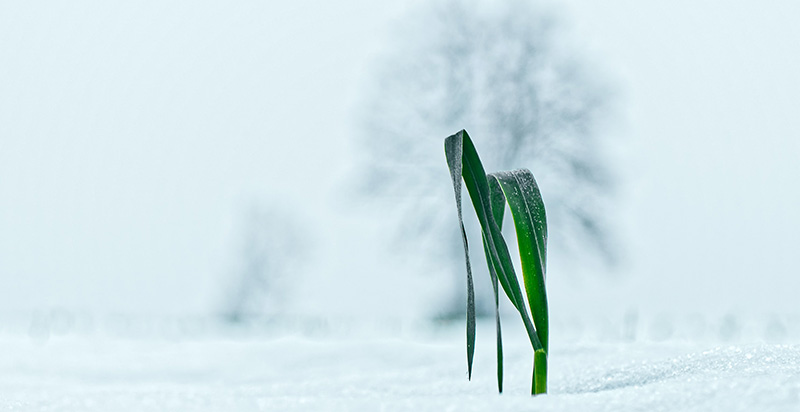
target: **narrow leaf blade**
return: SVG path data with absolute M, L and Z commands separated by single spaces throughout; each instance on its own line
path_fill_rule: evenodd
M 486 242 L 484 238 L 483 243 L 487 263 L 489 270 L 492 283 L 495 306 L 496 332 L 497 360 L 497 374 L 498 392 L 502 394 L 503 388 L 503 361 L 502 334 L 499 307 L 499 293 L 498 276 L 491 262 L 491 256 Z M 491 205 L 492 215 L 499 229 L 502 230 L 503 217 L 505 210 L 505 199 L 501 190 L 490 186 Z
M 543 349 L 547 353 L 549 329 L 547 300 L 545 286 L 545 270 L 547 231 L 545 209 L 538 186 L 531 172 L 525 168 L 508 172 L 495 173 L 489 176 L 493 182 L 497 182 L 502 189 L 514 220 L 522 268 L 522 274 L 529 305 L 535 328 Z
M 473 278 L 469 256 L 469 250 L 467 237 L 463 221 L 461 191 L 463 147 L 462 138 L 463 131 L 450 136 L 445 141 L 445 150 L 446 158 L 456 199 L 457 213 L 461 232 L 465 255 L 467 274 L 467 325 L 466 329 L 467 347 L 468 379 L 471 380 L 471 376 L 473 363 L 475 342 L 475 327 L 476 319 L 475 310 Z

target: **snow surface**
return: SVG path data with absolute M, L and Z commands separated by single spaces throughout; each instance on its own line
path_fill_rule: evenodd
M 74 334 L 43 339 L 22 334 L 0 335 L 0 411 L 139 411 L 144 410 L 205 411 L 649 411 L 800 411 L 800 345 L 737 342 L 734 346 L 710 342 L 665 341 L 570 342 L 553 340 L 550 358 L 550 394 L 533 398 L 529 396 L 531 352 L 523 336 L 506 332 L 506 393 L 496 394 L 492 324 L 480 324 L 473 381 L 466 380 L 464 333 L 460 326 L 420 333 L 401 330 L 369 334 L 364 332 L 255 334 L 228 332 L 203 334 L 191 337 L 169 335 L 133 337 L 96 334 Z

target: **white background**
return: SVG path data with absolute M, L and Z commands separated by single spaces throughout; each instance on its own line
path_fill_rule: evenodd
M 6 2 L 0 5 L 0 312 L 25 312 L 56 307 L 97 312 L 200 314 L 214 311 L 236 250 L 238 216 L 253 201 L 278 202 L 307 219 L 324 247 L 304 286 L 317 301 L 338 284 L 345 285 L 324 306 L 356 311 L 362 303 L 383 302 L 387 310 L 403 316 L 417 293 L 374 257 L 363 260 L 353 251 L 370 245 L 368 221 L 353 229 L 355 217 L 343 215 L 337 190 L 344 182 L 355 146 L 353 108 L 373 56 L 380 51 L 391 23 L 416 2 L 209 2 L 34 2 Z M 620 225 L 626 244 L 627 265 L 607 289 L 600 280 L 569 280 L 550 267 L 551 303 L 565 307 L 613 306 L 653 311 L 753 311 L 762 313 L 796 311 L 798 231 L 800 227 L 800 198 L 795 181 L 800 174 L 800 83 L 799 2 L 654 2 L 569 0 L 553 3 L 573 40 L 616 84 L 621 102 L 617 141 L 625 185 Z

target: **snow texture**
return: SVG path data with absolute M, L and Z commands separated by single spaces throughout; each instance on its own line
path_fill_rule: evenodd
M 211 411 L 693 411 L 800 411 L 800 345 L 747 343 L 721 346 L 709 343 L 663 342 L 553 342 L 550 364 L 550 394 L 533 398 L 529 396 L 531 352 L 523 335 L 506 337 L 506 385 L 504 395 L 496 394 L 492 327 L 479 325 L 473 381 L 467 381 L 463 330 L 456 328 L 425 334 L 362 334 L 269 336 L 222 334 L 189 338 L 161 337 L 134 338 L 91 335 L 54 337 L 45 341 L 19 336 L 0 336 L 0 411 L 129 411 L 152 410 Z

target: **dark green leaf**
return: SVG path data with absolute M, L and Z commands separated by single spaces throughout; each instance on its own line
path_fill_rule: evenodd
M 445 141 L 445 150 L 447 162 L 450 172 L 456 200 L 458 218 L 461 232 L 466 259 L 467 277 L 467 347 L 468 379 L 471 379 L 472 368 L 474 355 L 475 335 L 475 314 L 474 291 L 473 279 L 469 257 L 469 251 L 467 238 L 463 222 L 461 199 L 462 155 L 463 151 L 460 139 L 455 139 L 447 138 Z
M 489 176 L 490 181 L 498 183 L 502 190 L 508 203 L 514 220 L 522 268 L 522 274 L 531 314 L 537 334 L 544 350 L 548 351 L 548 310 L 545 286 L 545 264 L 547 233 L 545 209 L 538 186 L 531 172 L 526 169 L 521 169 L 508 172 L 493 173 Z
M 485 255 L 491 278 L 495 303 L 497 359 L 497 373 L 498 391 L 502 394 L 503 386 L 503 363 L 502 336 L 499 306 L 499 293 L 498 276 L 491 262 L 491 256 L 485 239 L 483 239 L 483 244 Z M 505 208 L 505 201 L 500 191 L 496 191 L 490 186 L 490 191 L 492 215 L 500 230 L 502 230 L 502 225 Z

